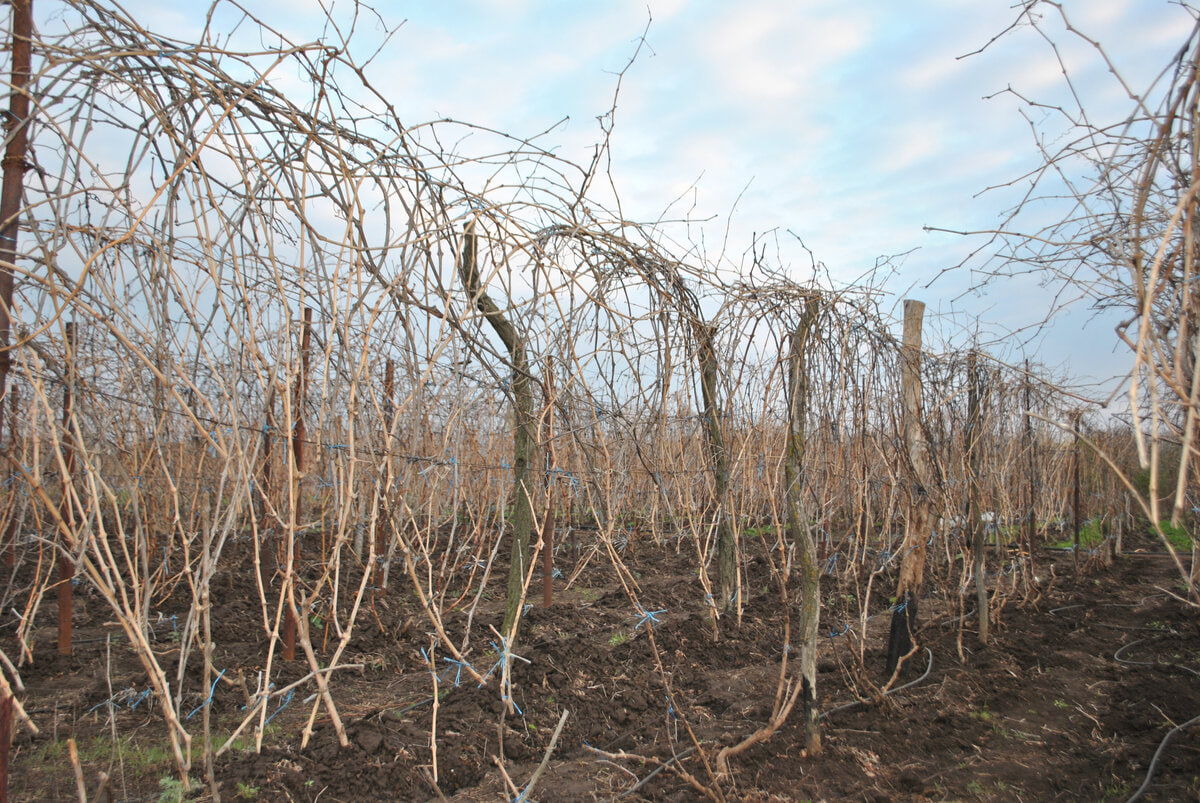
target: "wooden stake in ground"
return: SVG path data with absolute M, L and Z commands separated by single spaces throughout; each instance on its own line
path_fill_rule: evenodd
M 553 373 L 551 360 L 548 356 L 545 361 L 544 383 L 545 387 L 545 428 L 543 434 L 547 447 L 545 452 L 547 484 L 546 491 L 546 505 L 542 520 L 543 592 L 543 607 L 551 607 L 553 600 L 553 573 L 554 569 L 553 550 L 553 542 L 555 526 L 552 473 L 556 468 L 556 457 L 554 445 L 554 403 Z
M 933 472 L 923 425 L 921 363 L 922 324 L 925 305 L 919 301 L 909 299 L 904 301 L 904 324 L 901 354 L 901 383 L 904 444 L 908 459 L 908 522 L 902 549 L 902 557 L 886 659 L 886 675 L 893 676 L 900 659 L 913 649 L 912 634 L 916 626 L 928 541 L 931 534 L 931 493 L 933 481 Z
M 288 596 L 286 603 L 283 636 L 283 658 L 289 661 L 294 660 L 297 629 L 297 622 L 294 601 L 295 572 L 299 549 L 297 528 L 302 520 L 303 512 L 301 481 L 304 466 L 306 431 L 304 411 L 311 344 L 312 307 L 305 307 L 303 317 L 300 352 L 300 370 L 293 387 L 292 413 L 294 420 L 290 440 L 292 465 L 291 476 L 291 487 L 292 510 L 288 536 L 284 590 Z
M 804 499 L 806 485 L 803 465 L 806 448 L 806 421 L 808 410 L 809 381 L 806 356 L 809 339 L 819 311 L 818 298 L 807 298 L 801 322 L 791 334 L 788 380 L 788 433 L 785 474 L 789 540 L 795 545 L 801 595 L 798 640 L 801 680 L 806 749 L 810 755 L 820 751 L 821 745 L 816 698 L 816 689 L 820 591 L 815 542 Z
M 968 410 L 967 443 L 969 462 L 969 484 L 967 521 L 971 536 L 977 603 L 978 633 L 981 643 L 987 644 L 989 619 L 988 602 L 985 575 L 985 529 L 981 520 L 981 513 L 979 479 L 980 474 L 982 425 L 981 402 L 982 383 L 977 360 L 977 353 L 973 351 L 968 354 L 967 370 L 968 378 Z
M 385 537 L 388 530 L 380 524 L 390 521 L 390 508 L 388 501 L 391 484 L 391 470 L 387 474 L 387 489 L 380 497 L 380 507 L 374 519 L 372 536 L 375 554 L 375 563 L 372 583 L 380 594 L 384 593 L 383 585 L 386 548 Z M 390 453 L 392 446 L 392 429 L 395 423 L 396 408 L 395 403 L 395 367 L 393 359 L 389 357 L 386 361 L 383 388 L 383 443 L 384 459 L 390 467 L 392 459 Z
M 1036 523 L 1037 487 L 1035 480 L 1035 460 L 1031 410 L 1032 398 L 1032 385 L 1029 360 L 1025 360 L 1025 374 L 1023 390 L 1024 398 L 1024 429 L 1023 434 L 1026 459 L 1028 488 L 1028 507 L 1025 525 L 1025 558 L 1028 562 L 1029 575 L 1034 576 L 1034 553 L 1033 546 Z
M 1073 432 L 1074 436 L 1073 443 L 1073 494 L 1072 498 L 1073 522 L 1073 556 L 1076 570 L 1078 569 L 1080 542 L 1081 519 L 1080 478 L 1080 414 L 1076 413 L 1074 417 Z
M 704 424 L 714 484 L 714 504 L 717 517 L 717 557 L 719 584 L 717 607 L 724 612 L 737 606 L 736 592 L 738 567 L 736 538 L 727 509 L 727 500 L 729 484 L 729 460 L 724 438 L 721 409 L 717 391 L 719 366 L 715 344 L 716 327 L 696 320 L 694 328 L 698 344 Z
M 74 519 L 74 509 L 71 499 L 71 486 L 75 460 L 74 438 L 73 393 L 75 382 L 75 324 L 69 321 L 65 326 L 66 345 L 65 356 L 66 378 L 63 392 L 62 415 L 62 494 L 59 505 L 59 513 L 61 518 L 60 543 L 57 557 L 58 577 L 57 593 L 58 607 L 58 655 L 69 656 L 72 651 L 72 611 L 73 607 L 72 586 L 75 574 L 71 538 Z

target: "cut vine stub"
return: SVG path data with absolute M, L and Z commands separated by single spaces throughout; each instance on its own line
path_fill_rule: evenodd
M 901 658 L 911 652 L 913 644 L 912 633 L 916 626 L 918 610 L 917 597 L 906 590 L 897 600 L 896 606 L 893 610 L 893 615 L 889 637 L 885 673 L 889 677 L 894 673 Z

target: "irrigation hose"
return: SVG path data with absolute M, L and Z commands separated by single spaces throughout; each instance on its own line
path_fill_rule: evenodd
M 883 696 L 889 696 L 923 682 L 929 675 L 932 669 L 933 661 L 933 655 L 931 649 L 926 647 L 928 665 L 924 673 L 918 678 L 893 689 L 885 691 Z M 858 706 L 865 705 L 871 701 L 861 700 L 857 700 L 825 711 L 820 714 L 818 719 L 822 720 L 831 714 Z
M 1200 723 L 1200 716 L 1197 716 L 1173 728 L 1166 734 L 1155 753 L 1147 771 L 1147 775 L 1141 786 L 1129 797 L 1126 803 L 1134 803 L 1141 799 L 1151 783 L 1161 757 L 1170 740 L 1178 733 L 1192 726 Z

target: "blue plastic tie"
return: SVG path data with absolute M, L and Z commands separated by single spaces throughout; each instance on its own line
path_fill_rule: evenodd
M 635 631 L 639 629 L 644 625 L 648 623 L 654 625 L 661 624 L 660 620 L 656 616 L 667 613 L 666 609 L 652 611 L 648 611 L 638 608 L 641 618 L 635 627 Z
M 450 664 L 456 668 L 454 682 L 455 688 L 460 685 L 462 670 L 470 665 L 465 662 L 449 658 L 450 657 L 443 657 L 444 661 Z
M 293 698 L 294 690 L 290 690 L 284 695 L 281 706 L 265 720 L 264 727 L 268 724 L 285 708 L 286 708 Z
M 199 706 L 192 711 L 185 719 L 185 721 L 190 719 L 198 712 L 210 704 L 215 693 L 216 686 L 226 672 L 228 670 L 221 670 L 221 671 L 213 682 L 208 698 Z

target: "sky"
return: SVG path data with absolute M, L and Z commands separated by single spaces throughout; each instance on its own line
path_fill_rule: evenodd
M 597 118 L 614 108 L 610 167 L 625 220 L 672 220 L 663 230 L 710 261 L 739 266 L 757 233 L 775 232 L 769 256 L 802 280 L 810 276 L 807 247 L 837 282 L 853 283 L 889 255 L 898 255 L 884 307 L 898 314 L 903 296 L 927 302 L 932 327 L 977 330 L 985 342 L 1019 329 L 1024 335 L 995 350 L 1009 360 L 1025 355 L 1082 380 L 1119 373 L 1130 360 L 1113 335 L 1111 318 L 1092 319 L 1085 305 L 1066 312 L 1049 329 L 1029 330 L 1054 304 L 1050 291 L 1028 278 L 972 292 L 978 277 L 965 270 L 949 271 L 982 242 L 924 227 L 962 231 L 994 228 L 1023 188 L 1004 187 L 1040 163 L 1033 134 L 1015 93 L 1052 104 L 1069 101 L 1056 54 L 1036 31 L 1024 25 L 975 54 L 1019 17 L 1010 0 L 737 0 L 610 0 L 592 4 L 558 0 L 472 0 L 437 2 L 376 1 L 373 8 L 394 33 L 367 72 L 409 125 L 449 116 L 528 138 L 552 128 L 537 143 L 584 165 L 603 135 Z M 1144 91 L 1183 43 L 1193 24 L 1189 11 L 1165 0 L 1063 0 L 1072 24 L 1102 45 L 1132 90 Z M 1120 120 L 1129 112 L 1124 92 L 1096 51 L 1065 31 L 1052 8 L 1040 15 L 1093 119 Z M 324 14 L 316 0 L 246 0 L 247 8 L 301 42 L 321 37 Z M 149 28 L 184 35 L 203 22 L 204 6 L 137 1 L 125 6 Z M 362 15 L 356 35 L 364 57 L 382 41 L 383 24 Z M 1055 132 L 1054 114 L 1040 113 L 1031 122 Z M 332 5 L 334 17 L 346 21 L 351 4 L 341 0 Z

